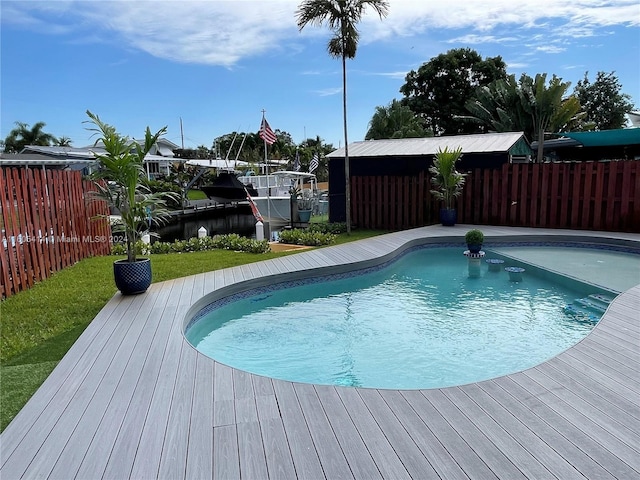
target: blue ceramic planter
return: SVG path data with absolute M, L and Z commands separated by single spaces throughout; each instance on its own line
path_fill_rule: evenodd
M 116 285 L 123 295 L 131 295 L 145 292 L 149 287 L 151 283 L 152 275 L 150 259 L 139 259 L 134 262 L 129 262 L 126 260 L 119 260 L 114 262 L 114 277 Z

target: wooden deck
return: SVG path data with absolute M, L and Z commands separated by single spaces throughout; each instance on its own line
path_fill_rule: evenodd
M 146 294 L 130 297 L 115 294 L 33 397 L 0 436 L 1 478 L 107 479 L 146 478 L 179 479 L 333 479 L 346 478 L 369 479 L 492 479 L 561 479 L 640 478 L 640 284 L 617 297 L 589 337 L 552 360 L 524 372 L 465 386 L 441 389 L 402 391 L 308 385 L 260 377 L 222 365 L 198 353 L 182 337 L 187 315 L 214 298 L 239 289 L 239 281 L 257 285 L 272 281 L 268 276 L 301 277 L 318 268 L 334 271 L 345 270 L 339 265 L 360 262 L 372 264 L 402 248 L 432 238 L 455 236 L 459 242 L 468 226 L 444 227 L 435 226 L 395 233 L 345 245 L 314 250 L 263 262 L 154 284 Z M 640 242 L 638 235 L 482 227 L 489 240 L 504 237 L 589 236 Z

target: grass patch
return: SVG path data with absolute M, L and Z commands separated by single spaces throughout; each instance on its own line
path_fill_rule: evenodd
M 187 193 L 187 198 L 190 200 L 207 200 L 208 198 L 206 194 L 203 191 L 194 189 L 190 189 Z
M 3 431 L 10 422 L 57 365 L 58 361 L 52 361 L 33 364 L 27 364 L 11 366 L 4 366 L 0 367 L 0 376 L 2 380 L 2 387 L 0 391 L 0 429 Z
M 38 388 L 97 314 L 117 291 L 113 278 L 113 261 L 124 257 L 107 256 L 86 259 L 53 275 L 30 289 L 3 300 L 0 304 L 2 322 L 0 326 L 0 431 L 4 429 Z M 258 254 L 225 250 L 215 250 L 177 254 L 159 254 L 151 255 L 154 283 L 292 254 L 296 251 L 273 252 Z M 336 243 L 344 243 L 374 236 L 386 232 L 353 230 L 351 235 L 341 234 L 336 236 Z

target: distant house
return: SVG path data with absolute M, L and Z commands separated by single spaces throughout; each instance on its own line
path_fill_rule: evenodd
M 51 146 L 39 146 L 31 145 L 27 146 L 18 154 L 0 154 L 0 166 L 15 166 L 31 168 L 72 170 L 80 170 L 85 174 L 90 174 L 96 167 L 94 152 L 101 154 L 104 150 L 99 144 L 79 148 L 73 147 Z M 154 178 L 170 174 L 170 167 L 172 163 L 186 161 L 175 157 L 173 151 L 179 146 L 166 139 L 161 138 L 145 158 L 145 166 L 149 178 Z
M 544 156 L 546 161 L 588 161 L 611 160 L 640 160 L 640 127 L 598 131 L 574 132 L 561 133 L 560 138 L 545 140 L 543 147 Z M 537 152 L 537 142 L 532 142 L 532 149 Z
M 349 143 L 348 149 L 351 177 L 370 176 L 416 176 L 421 172 L 426 172 L 433 161 L 435 154 L 441 149 L 462 149 L 462 155 L 459 165 L 459 170 L 463 171 L 475 168 L 499 168 L 506 163 L 522 163 L 531 161 L 532 151 L 523 132 L 496 133 L 436 137 L 372 140 Z M 341 148 L 327 155 L 329 161 L 330 217 L 331 221 L 342 221 L 345 217 L 345 186 L 344 163 L 345 149 Z

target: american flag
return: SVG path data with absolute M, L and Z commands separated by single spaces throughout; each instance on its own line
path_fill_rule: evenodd
M 314 153 L 313 157 L 311 160 L 309 167 L 309 173 L 311 173 L 318 168 L 319 164 L 319 160 L 318 155 L 317 153 Z
M 277 138 L 275 134 L 264 117 L 263 117 L 259 135 L 265 142 L 269 145 L 273 144 Z

